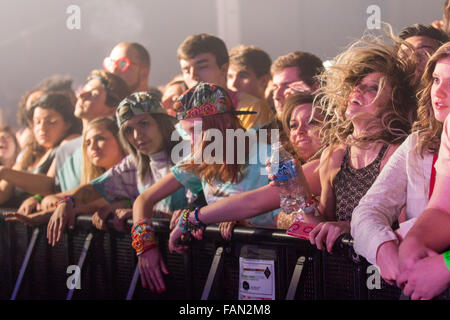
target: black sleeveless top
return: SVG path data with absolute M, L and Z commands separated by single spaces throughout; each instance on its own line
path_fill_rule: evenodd
M 349 159 L 350 155 L 350 147 L 347 146 L 340 169 L 333 181 L 334 191 L 336 199 L 336 217 L 337 221 L 350 221 L 353 211 L 356 207 L 363 196 L 365 195 L 376 179 L 380 172 L 380 163 L 389 145 L 384 144 L 381 149 L 376 159 L 366 167 L 358 169 L 351 168 Z

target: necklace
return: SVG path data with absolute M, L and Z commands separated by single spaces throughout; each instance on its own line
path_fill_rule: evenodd
M 314 159 L 316 156 L 317 158 L 317 155 L 321 154 L 322 150 L 323 149 L 320 149 L 309 158 L 304 162 L 307 163 Z

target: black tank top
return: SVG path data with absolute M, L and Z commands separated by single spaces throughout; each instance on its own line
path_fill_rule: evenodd
M 351 168 L 349 159 L 350 155 L 350 147 L 347 146 L 343 159 L 340 170 L 335 177 L 333 181 L 334 189 L 336 200 L 336 217 L 337 221 L 350 221 L 353 211 L 359 203 L 361 199 L 367 192 L 374 182 L 379 174 L 381 161 L 389 145 L 384 144 L 381 149 L 376 159 L 366 167 L 358 169 Z

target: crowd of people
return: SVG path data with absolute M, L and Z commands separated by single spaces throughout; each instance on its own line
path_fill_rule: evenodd
M 272 60 L 263 49 L 250 45 L 240 45 L 228 51 L 224 41 L 215 36 L 203 33 L 189 36 L 180 44 L 177 53 L 181 73 L 159 88 L 148 86 L 152 61 L 148 50 L 136 42 L 119 42 L 103 61 L 103 69 L 92 70 L 80 91 L 75 93 L 70 79 L 54 76 L 45 79 L 21 98 L 18 107 L 19 131 L 8 126 L 0 127 L 0 206 L 18 210 L 3 213 L 4 219 L 32 225 L 47 224 L 48 243 L 53 246 L 60 241 L 66 227 L 74 228 L 76 215 L 91 215 L 93 226 L 106 231 L 108 219 L 117 231 L 127 232 L 126 221 L 132 217 L 132 246 L 136 251 L 143 286 L 159 293 L 166 290 L 162 275 L 168 272 L 155 239 L 152 217 L 170 218 L 169 250 L 181 253 L 186 250 L 185 240 L 190 236 L 200 239 L 206 225 L 218 222 L 223 239 L 231 239 L 234 226 L 287 229 L 297 219 L 316 225 L 309 235 L 311 244 L 331 253 L 338 237 L 348 232 L 352 235 L 356 252 L 378 267 L 384 280 L 400 288 L 413 299 L 431 299 L 450 287 L 450 200 L 446 195 L 450 190 L 450 139 L 448 115 L 450 111 L 450 3 L 446 0 L 443 19 L 430 25 L 418 24 L 406 27 L 396 36 L 388 29 L 384 36 L 364 35 L 326 65 L 313 52 L 295 51 Z M 270 169 L 271 146 L 277 138 L 293 157 L 306 206 L 313 208 L 314 215 L 302 210 L 292 214 L 280 210 L 280 189 Z M 237 145 L 239 132 L 255 134 Z

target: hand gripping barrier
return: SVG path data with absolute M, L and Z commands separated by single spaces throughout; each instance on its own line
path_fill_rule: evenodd
M 78 216 L 74 230 L 65 232 L 62 240 L 54 248 L 47 245 L 46 226 L 28 227 L 18 222 L 6 222 L 0 217 L 0 272 L 0 299 L 151 299 L 176 300 L 238 299 L 239 287 L 239 258 L 272 260 L 274 264 L 275 299 L 298 300 L 341 299 L 396 300 L 402 298 L 400 289 L 387 285 L 381 278 L 379 284 L 374 282 L 369 286 L 369 280 L 375 277 L 367 261 L 353 252 L 353 241 L 349 235 L 343 235 L 337 240 L 332 254 L 318 250 L 307 241 L 286 235 L 285 230 L 235 227 L 231 241 L 223 240 L 217 225 L 208 225 L 203 234 L 203 241 L 191 239 L 189 251 L 183 255 L 169 253 L 167 242 L 170 230 L 168 220 L 154 218 L 154 226 L 159 247 L 170 274 L 163 276 L 167 291 L 159 295 L 142 288 L 135 254 L 132 248 L 129 232 L 121 233 L 114 231 L 104 232 L 93 229 L 90 216 Z M 68 279 L 76 274 L 69 272 L 68 266 L 79 269 L 80 289 L 68 286 Z M 450 299 L 450 289 L 437 298 Z M 127 226 L 131 230 L 131 219 Z M 111 222 L 108 227 L 113 230 Z

